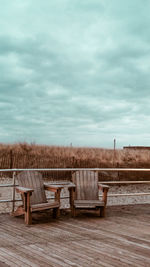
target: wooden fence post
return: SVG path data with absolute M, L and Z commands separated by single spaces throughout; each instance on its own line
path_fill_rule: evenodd
M 13 153 L 11 148 L 10 153 L 10 169 L 14 168 L 13 167 Z

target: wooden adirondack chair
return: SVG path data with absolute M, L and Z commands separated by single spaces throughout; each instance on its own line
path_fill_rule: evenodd
M 70 192 L 70 203 L 72 215 L 74 218 L 76 215 L 76 210 L 79 209 L 95 209 L 99 211 L 100 211 L 100 217 L 104 217 L 105 216 L 105 212 L 107 201 L 107 193 L 109 189 L 109 187 L 105 185 L 101 184 L 98 183 L 98 173 L 93 171 L 89 171 L 83 170 L 85 171 L 78 171 L 74 172 L 72 176 L 72 180 L 73 184 L 68 188 Z M 103 194 L 102 200 L 99 200 L 99 190 L 102 190 Z
M 59 185 L 55 186 L 56 185 L 47 185 L 43 183 L 42 175 L 39 172 L 35 171 L 24 171 L 20 173 L 19 173 L 17 177 L 18 179 L 19 187 L 16 187 L 16 191 L 21 194 L 22 199 L 23 201 L 23 205 L 19 206 L 15 212 L 13 214 L 14 216 L 18 216 L 24 214 L 25 218 L 25 223 L 27 224 L 31 224 L 32 222 L 32 212 L 44 210 L 53 209 L 53 215 L 55 218 L 59 215 L 60 199 L 60 194 L 61 190 L 63 187 Z M 46 197 L 45 190 L 49 190 L 50 191 L 55 192 L 55 200 L 50 202 L 47 201 Z

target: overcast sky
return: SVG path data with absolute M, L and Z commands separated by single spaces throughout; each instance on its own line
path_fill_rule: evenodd
M 19 142 L 34 142 L 39 144 L 58 145 L 67 145 L 80 146 L 113 147 L 113 139 L 116 138 L 117 147 L 129 145 L 150 145 L 150 10 L 150 0 L 144 0 L 34 0 L 0 0 L 0 142 L 10 143 Z

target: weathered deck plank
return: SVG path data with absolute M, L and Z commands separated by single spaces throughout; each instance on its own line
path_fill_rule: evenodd
M 23 218 L 14 218 L 7 214 L 0 214 L 0 267 L 11 266 L 29 266 L 36 267 L 41 266 L 64 267 L 75 266 L 73 267 L 102 266 L 108 267 L 117 266 L 131 266 L 150 267 L 150 205 L 136 205 L 125 207 L 107 207 L 107 218 L 102 218 L 90 213 L 81 214 L 74 219 L 67 215 L 58 220 L 53 219 L 45 213 L 37 214 L 33 220 L 33 226 L 25 226 Z

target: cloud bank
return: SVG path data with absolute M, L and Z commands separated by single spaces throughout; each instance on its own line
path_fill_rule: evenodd
M 0 142 L 17 142 L 23 141 L 54 145 L 68 145 L 72 143 L 76 146 L 88 146 L 113 147 L 113 138 L 117 138 L 117 147 L 128 145 L 149 145 L 150 119 L 150 107 L 149 103 L 150 91 L 150 49 L 149 45 L 150 37 L 150 19 L 149 15 L 150 1 L 144 0 L 121 1 L 117 0 L 92 0 L 81 1 L 57 0 L 53 1 L 31 0 L 22 1 L 18 0 L 0 0 L 1 7 L 0 14 L 0 122 Z

